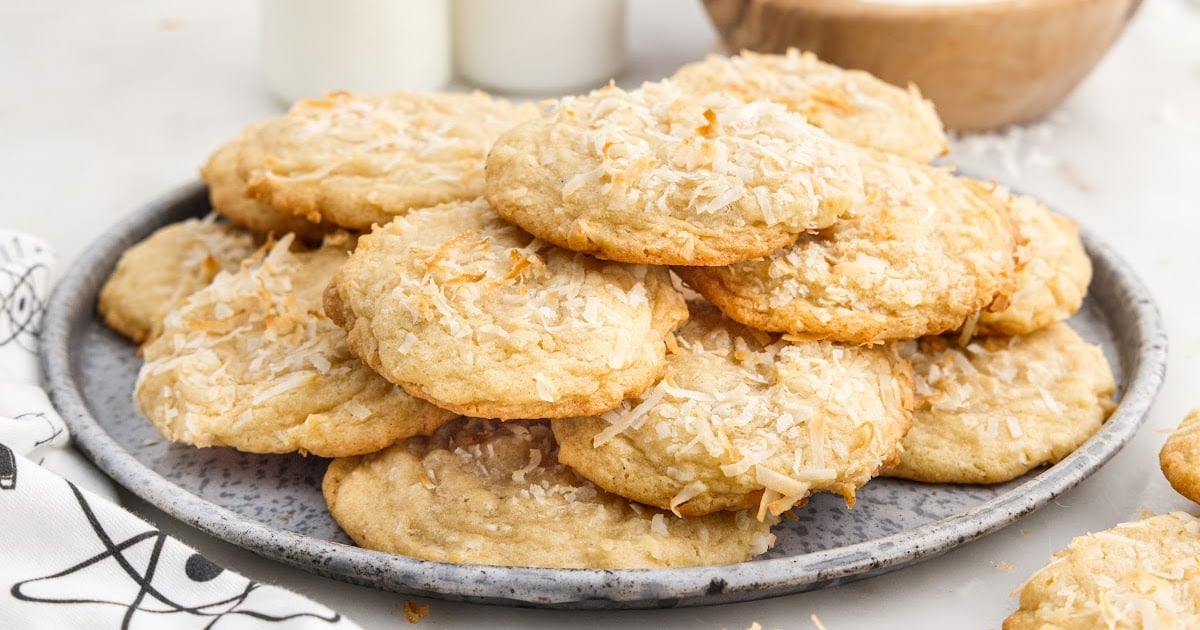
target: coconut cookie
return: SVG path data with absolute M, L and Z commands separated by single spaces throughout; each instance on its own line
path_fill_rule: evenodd
M 144 348 L 145 363 L 135 385 L 135 403 L 162 434 L 173 441 L 202 446 L 225 446 L 256 453 L 310 452 L 327 458 L 376 451 L 408 436 L 427 433 L 455 416 L 408 395 L 359 362 L 346 345 L 344 332 L 321 314 L 321 292 L 337 268 L 345 261 L 349 244 L 343 234 L 340 245 L 330 242 L 316 251 L 290 253 L 291 236 L 283 238 L 258 264 L 248 265 L 236 273 L 222 274 L 166 317 L 162 336 Z
M 559 459 L 599 486 L 630 499 L 688 515 L 759 507 L 759 514 L 778 514 L 800 503 L 815 491 L 837 492 L 853 505 L 856 489 L 876 475 L 883 463 L 894 461 L 900 441 L 910 422 L 913 388 L 911 367 L 897 356 L 893 346 L 860 347 L 821 342 L 792 343 L 735 324 L 707 305 L 693 305 L 693 316 L 677 336 L 679 349 L 671 355 L 665 376 L 652 387 L 603 416 L 556 420 L 551 424 L 561 447 Z
M 355 230 L 367 230 L 414 209 L 456 200 L 470 200 L 482 195 L 484 183 L 483 167 L 486 154 L 495 138 L 512 126 L 537 115 L 533 104 L 517 105 L 478 92 L 473 94 L 404 92 L 365 96 L 336 92 L 324 98 L 298 101 L 287 114 L 264 122 L 240 154 L 239 174 L 246 179 L 249 194 L 272 207 L 315 221 L 322 220 Z
M 1159 455 L 1160 465 L 1164 475 L 1175 490 L 1192 501 L 1200 503 L 1200 408 L 1191 411 L 1164 443 Z
M 953 176 L 950 172 L 874 151 L 862 160 L 867 199 L 840 222 L 819 234 L 802 236 L 793 244 L 769 256 L 724 267 L 678 267 L 674 270 L 692 287 L 734 319 L 757 329 L 792 333 L 796 338 L 827 339 L 857 343 L 913 338 L 959 328 L 968 317 L 991 304 L 1003 302 L 1011 291 L 1015 244 L 1012 224 L 1003 206 L 996 204 L 981 184 Z
M 666 80 L 628 92 L 610 85 L 585 96 L 565 98 L 538 120 L 519 126 L 498 139 L 487 161 L 487 198 L 501 215 L 543 239 L 563 247 L 612 260 L 665 265 L 718 265 L 763 256 L 793 241 L 801 232 L 827 227 L 863 196 L 857 149 L 830 137 L 781 105 L 762 101 L 750 103 L 717 92 L 699 98 Z
M 789 49 L 785 55 L 759 54 L 747 51 L 732 57 L 712 55 L 703 61 L 685 65 L 672 78 L 688 89 L 698 92 L 727 92 L 747 101 L 767 99 L 784 104 L 790 110 L 804 115 L 811 124 L 821 128 L 832 136 L 856 144 L 926 162 L 946 153 L 948 149 L 942 123 L 931 102 L 923 98 L 914 85 L 904 89 L 891 85 L 863 71 L 845 69 L 819 61 L 813 53 Z
M 597 488 L 557 462 L 552 434 L 545 422 L 499 422 L 465 418 L 446 425 L 429 438 L 414 438 L 379 453 L 332 461 L 322 486 L 331 514 L 356 543 L 368 548 L 435 561 L 511 566 L 602 569 L 675 567 L 737 563 L 764 552 L 775 542 L 768 522 L 761 523 L 747 513 L 727 513 L 687 519 L 635 504 Z
M 1101 349 L 1083 340 L 1065 324 L 1058 323 L 1023 337 L 976 339 L 964 348 L 945 337 L 931 337 L 907 344 L 902 353 L 911 360 L 916 376 L 917 404 L 911 429 L 905 437 L 899 463 L 885 471 L 885 475 L 927 482 L 948 483 L 998 483 L 1010 480 L 1040 466 L 1056 463 L 1091 437 L 1115 407 L 1112 398 L 1115 387 L 1113 375 Z
M 281 212 L 246 196 L 246 182 L 239 174 L 237 168 L 239 157 L 244 147 L 256 132 L 256 126 L 251 126 L 239 138 L 227 143 L 215 151 L 201 170 L 201 178 L 209 188 L 210 203 L 214 210 L 234 223 L 261 234 L 272 234 L 278 237 L 294 232 L 298 238 L 310 242 L 318 242 L 332 227 L 326 223 L 315 223 L 303 218 Z
M 464 415 L 508 419 L 556 417 L 603 413 L 649 385 L 659 375 L 666 359 L 665 338 L 688 316 L 683 297 L 672 287 L 667 269 L 602 261 L 540 241 L 502 219 L 483 199 L 415 211 L 363 237 L 326 294 L 326 313 L 347 330 L 350 347 L 369 365 L 414 395 Z
M 1079 237 L 1078 226 L 1071 220 L 1052 212 L 1032 197 L 1012 195 L 1000 187 L 996 189 L 996 196 L 1007 203 L 1017 229 L 1018 241 L 1016 252 L 1015 289 L 1007 308 L 997 312 L 981 312 L 975 334 L 1010 335 L 1027 334 L 1057 321 L 1065 320 L 1079 310 L 1091 279 L 1092 269 L 1090 260 Z
M 1186 513 L 1173 512 L 1138 521 L 1120 524 L 1108 530 L 1074 538 L 1066 548 L 1055 553 L 1049 564 L 1031 576 L 1020 589 L 1020 607 L 1003 624 L 1004 630 L 1121 628 L 1200 628 L 1200 520 Z
M 241 261 L 255 252 L 256 244 L 253 235 L 233 226 L 208 220 L 191 219 L 161 228 L 123 253 L 110 277 L 100 291 L 97 309 L 109 326 L 139 344 L 157 337 L 167 313 L 189 295 L 209 284 L 219 271 L 235 271 Z

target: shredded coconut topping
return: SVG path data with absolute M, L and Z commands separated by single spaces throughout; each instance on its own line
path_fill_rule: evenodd
M 856 148 L 835 139 L 781 105 L 764 100 L 748 102 L 720 92 L 697 94 L 667 80 L 626 91 L 611 85 L 583 96 L 564 98 L 540 120 L 518 126 L 497 140 L 487 162 L 487 198 L 506 216 L 542 237 L 578 251 L 595 252 L 606 259 L 676 264 L 722 264 L 768 253 L 801 232 L 827 227 L 863 198 L 863 182 Z M 526 178 L 532 154 L 557 154 L 533 183 Z M 555 221 L 544 221 L 546 213 L 553 213 Z
M 366 236 L 336 281 L 337 289 L 357 319 L 347 326 L 363 326 L 378 343 L 379 369 L 398 383 L 418 383 L 439 402 L 450 405 L 499 400 L 554 403 L 596 397 L 596 375 L 653 369 L 663 352 L 663 328 L 675 325 L 654 316 L 661 299 L 682 300 L 670 287 L 665 270 L 600 261 L 550 245 L 503 221 L 484 200 L 415 211 Z M 494 376 L 463 381 L 462 373 L 488 373 Z
M 144 349 L 144 363 L 135 388 L 137 405 L 169 439 L 200 445 L 230 445 L 253 452 L 287 452 L 297 450 L 339 456 L 344 448 L 375 450 L 409 434 L 425 420 L 450 419 L 450 415 L 412 398 L 360 363 L 346 345 L 345 332 L 321 313 L 321 292 L 345 257 L 349 243 L 341 236 L 342 246 L 331 244 L 311 252 L 292 252 L 293 238 L 290 234 L 233 273 L 223 273 L 166 317 L 162 336 Z M 338 426 L 337 431 L 327 431 L 325 423 Z
M 828 338 L 861 343 L 916 337 L 958 328 L 969 316 L 1011 291 L 1014 240 L 1010 222 L 1003 208 L 991 200 L 991 190 L 950 173 L 876 152 L 862 155 L 867 201 L 826 231 L 806 236 L 766 257 L 717 268 L 680 268 L 675 271 L 701 294 L 725 306 L 731 316 L 761 329 L 792 333 L 806 338 Z
M 357 228 L 369 228 L 371 217 L 381 220 L 412 208 L 460 199 L 471 199 L 483 193 L 483 162 L 494 139 L 507 128 L 537 115 L 533 105 L 517 105 L 482 94 L 428 94 L 401 92 L 383 95 L 356 95 L 336 91 L 323 98 L 297 101 L 287 115 L 265 122 L 254 137 L 253 148 L 261 154 L 260 163 L 247 164 L 250 188 L 258 197 L 267 199 L 280 190 L 318 188 L 331 191 L 330 198 L 348 196 L 362 217 L 342 209 L 336 202 L 301 210 L 315 212 L 314 219 L 331 212 L 338 223 Z
M 796 173 L 800 171 L 836 177 L 845 189 L 853 190 L 860 177 L 851 159 L 827 167 L 827 160 L 845 151 L 798 115 L 789 114 L 782 106 L 762 101 L 747 103 L 715 93 L 696 99 L 669 82 L 648 83 L 630 93 L 610 85 L 585 97 L 567 97 L 549 116 L 549 125 L 573 118 L 585 124 L 576 150 L 593 157 L 599 165 L 592 171 L 573 176 L 562 193 L 567 203 L 583 186 L 598 185 L 610 208 L 641 208 L 681 217 L 710 215 L 736 208 L 739 224 L 786 222 L 795 231 L 820 227 L 808 221 L 816 202 L 835 201 L 836 194 L 819 190 L 820 183 Z
M 503 422 L 462 417 L 435 431 L 430 437 L 409 439 L 404 445 L 379 454 L 382 478 L 374 483 L 395 486 L 381 495 L 406 494 L 397 518 L 410 520 L 398 528 L 400 541 L 387 537 L 381 548 L 434 559 L 456 558 L 467 548 L 471 554 L 456 561 L 543 566 L 633 567 L 680 566 L 741 561 L 766 550 L 774 540 L 768 529 L 776 521 L 759 522 L 739 512 L 684 519 L 601 490 L 558 461 L 558 449 L 548 422 L 521 420 Z
M 928 337 L 901 347 L 901 354 L 913 363 L 918 403 L 898 466 L 887 474 L 926 481 L 997 483 L 1011 479 L 1035 467 L 1059 461 L 1097 431 L 1114 406 L 1111 397 L 1116 386 L 1102 349 L 1083 340 L 1065 324 L 1059 323 L 1022 337 L 980 337 L 964 348 L 948 337 Z
M 1109 530 L 1074 538 L 1066 549 L 1058 551 L 1048 565 L 1030 577 L 1021 590 L 1021 607 L 1013 616 L 1025 622 L 1022 627 L 1155 628 L 1190 628 L 1200 625 L 1200 524 L 1195 517 L 1181 512 L 1173 512 L 1139 521 L 1120 524 Z
M 701 92 L 722 92 L 746 100 L 769 99 L 805 116 L 810 123 L 843 140 L 901 155 L 920 161 L 928 161 L 946 152 L 947 141 L 933 104 L 923 98 L 914 86 L 905 89 L 890 85 L 865 72 L 845 69 L 821 62 L 810 52 L 801 52 L 793 48 L 782 55 L 760 54 L 748 51 L 732 57 L 713 55 L 703 61 L 683 66 L 673 78 L 688 89 Z
M 703 503 L 730 501 L 766 489 L 774 492 L 772 513 L 778 514 L 805 499 L 811 491 L 834 489 L 852 500 L 853 488 L 871 478 L 879 462 L 889 457 L 907 426 L 911 394 L 903 391 L 912 382 L 898 358 L 887 348 L 842 347 L 826 342 L 788 343 L 737 326 L 708 307 L 698 306 L 678 336 L 680 349 L 669 358 L 668 372 L 658 383 L 600 418 L 586 447 L 601 449 L 615 440 L 627 441 L 646 461 L 622 462 L 667 477 L 678 488 L 665 506 L 674 511 L 703 495 Z

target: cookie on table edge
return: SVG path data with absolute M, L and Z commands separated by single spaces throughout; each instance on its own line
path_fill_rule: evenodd
M 836 138 L 926 163 L 948 152 L 947 137 L 932 102 L 922 97 L 917 87 L 911 84 L 906 89 L 889 84 L 864 71 L 844 69 L 821 61 L 812 53 L 790 48 L 782 55 L 744 51 L 734 56 L 711 55 L 704 60 L 682 66 L 671 78 L 685 87 L 700 93 L 714 91 L 730 92 L 747 101 L 766 99 L 782 103 L 790 110 L 804 115 L 810 122 Z
M 1200 626 L 1200 519 L 1182 512 L 1174 512 L 1118 525 L 1108 530 L 1074 538 L 1065 549 L 1057 551 L 1048 565 L 1035 573 L 1020 587 L 1020 606 L 1004 621 L 1003 630 L 1122 628 L 1194 628 Z
M 1168 437 L 1160 451 L 1159 458 L 1161 470 L 1172 487 L 1182 495 L 1195 502 L 1200 503 L 1200 408 L 1192 410 Z

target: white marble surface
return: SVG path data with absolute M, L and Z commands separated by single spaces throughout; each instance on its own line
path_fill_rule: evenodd
M 978 139 L 957 143 L 953 159 L 970 172 L 992 176 L 1034 194 L 1085 224 L 1129 259 L 1155 294 L 1169 330 L 1171 356 L 1166 384 L 1143 429 L 1127 448 L 1084 484 L 1016 525 L 933 560 L 877 578 L 822 591 L 739 605 L 640 612 L 564 612 L 488 607 L 430 601 L 431 613 L 419 627 L 550 628 L 585 624 L 634 628 L 745 628 L 758 621 L 766 628 L 816 628 L 815 618 L 828 629 L 914 627 L 997 628 L 1017 603 L 1008 594 L 1074 535 L 1106 528 L 1150 510 L 1200 509 L 1171 491 L 1159 473 L 1156 455 L 1165 435 L 1200 398 L 1193 381 L 1200 370 L 1200 298 L 1194 284 L 1200 261 L 1200 6 L 1190 0 L 1149 0 L 1111 53 L 1047 124 L 1026 129 L 1016 161 L 980 148 Z M 127 0 L 104 2 L 46 0 L 0 4 L 0 227 L 22 229 L 49 239 L 68 262 L 99 232 L 146 201 L 192 178 L 209 151 L 249 122 L 281 111 L 262 88 L 258 62 L 255 4 L 244 0 Z M 403 625 L 403 597 L 322 579 L 267 561 L 194 531 L 127 494 L 125 504 L 220 562 L 252 577 L 296 589 L 348 614 L 367 629 Z M 631 1 L 631 67 L 624 81 L 663 77 L 682 63 L 702 56 L 715 42 L 697 0 Z

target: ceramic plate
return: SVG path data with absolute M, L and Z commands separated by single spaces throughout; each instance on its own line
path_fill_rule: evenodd
M 72 429 L 78 447 L 122 486 L 173 516 L 219 538 L 272 559 L 331 578 L 407 594 L 479 602 L 566 608 L 639 608 L 736 602 L 820 588 L 889 571 L 939 554 L 1009 524 L 1066 491 L 1097 470 L 1131 438 L 1142 421 L 1163 379 L 1167 346 L 1162 324 L 1149 293 L 1112 249 L 1083 234 L 1095 271 L 1090 296 L 1070 324 L 1087 339 L 1103 346 L 1119 377 L 1120 406 L 1096 436 L 1059 464 L 998 486 L 931 485 L 877 478 L 859 491 L 857 506 L 847 510 L 839 496 L 817 494 L 798 517 L 777 527 L 778 545 L 764 557 L 736 565 L 656 570 L 563 570 L 461 565 L 425 561 L 355 548 L 327 513 L 319 486 L 327 462 L 316 457 L 250 455 L 223 448 L 200 449 L 167 443 L 132 408 L 131 391 L 140 363 L 133 346 L 103 326 L 93 309 L 98 290 L 122 252 L 161 225 L 209 212 L 204 188 L 193 184 L 144 209 L 99 238 L 60 283 L 49 304 L 44 324 L 42 359 L 52 399 Z

